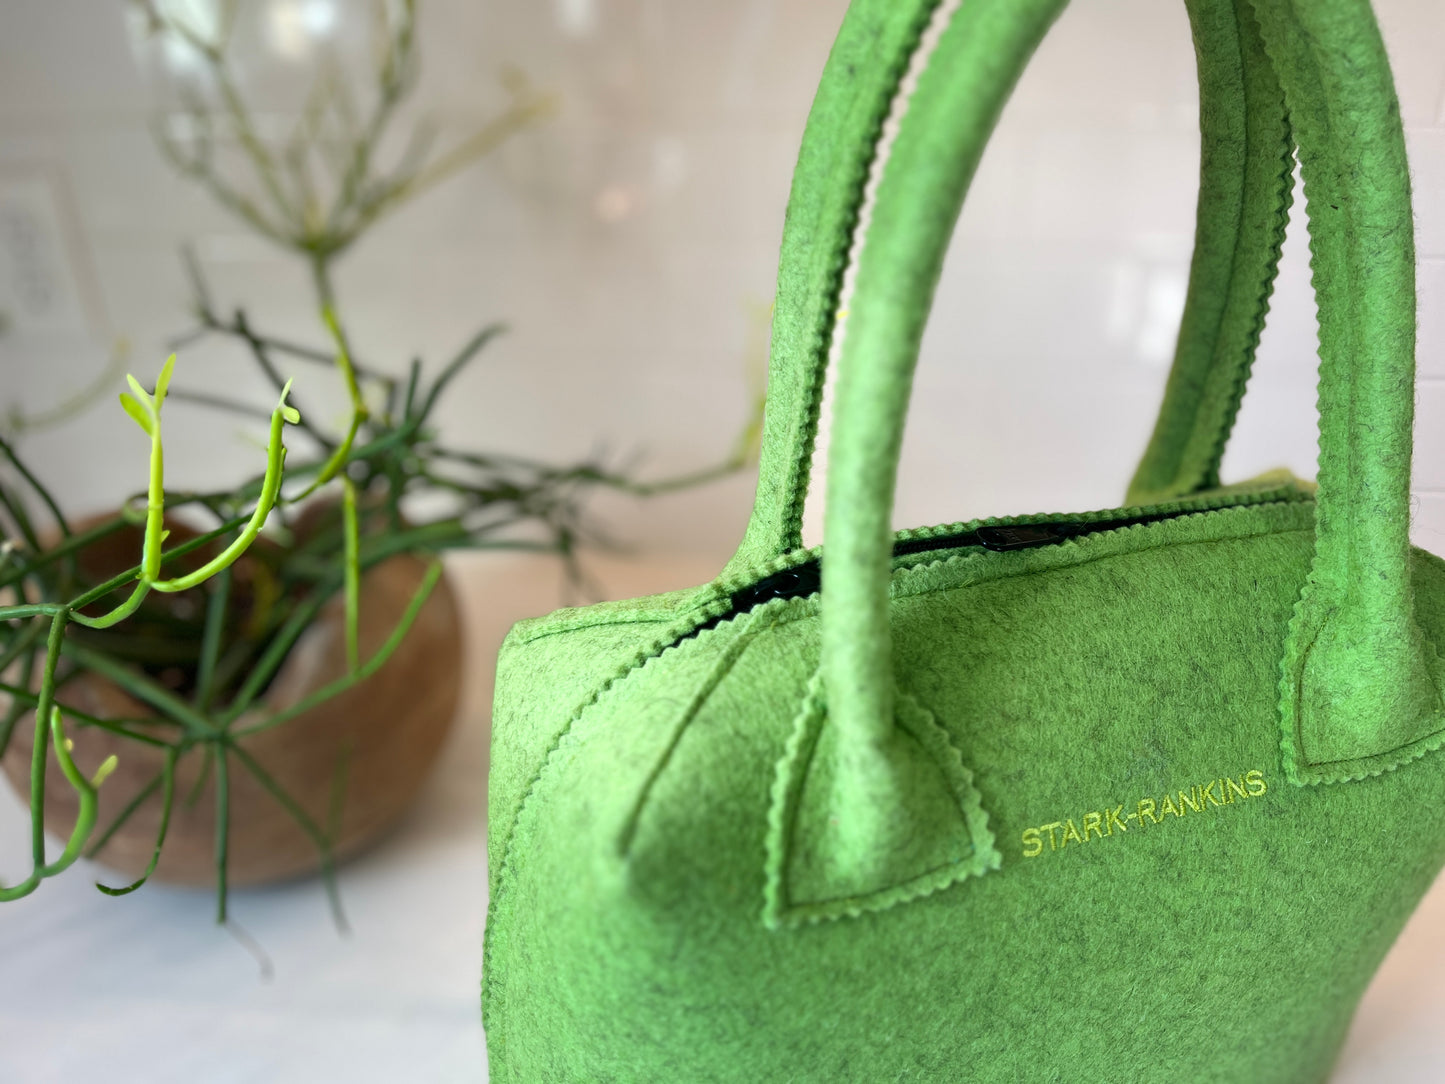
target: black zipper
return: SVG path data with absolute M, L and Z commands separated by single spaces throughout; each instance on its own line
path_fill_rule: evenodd
M 936 536 L 896 541 L 893 546 L 894 557 L 934 551 L 969 548 L 1000 552 L 1059 544 L 1084 535 L 1163 521 L 1218 509 L 1189 508 L 1174 511 L 1104 519 L 987 525 L 968 531 Z M 807 598 L 821 589 L 821 563 L 818 557 L 808 561 L 770 575 L 733 593 L 728 610 L 705 620 L 679 638 L 679 642 L 775 599 Z

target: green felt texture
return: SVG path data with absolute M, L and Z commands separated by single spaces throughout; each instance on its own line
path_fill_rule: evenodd
M 1407 565 L 1409 485 L 1414 397 L 1415 301 L 1413 226 L 1408 173 L 1399 109 L 1382 42 L 1366 0 L 1340 0 L 1328 3 L 1258 5 L 1266 49 L 1282 80 L 1298 144 L 1310 226 L 1312 279 L 1320 311 L 1320 444 L 1316 558 L 1293 621 L 1281 682 L 1286 769 L 1306 782 L 1346 780 L 1383 771 L 1445 743 L 1445 716 L 1438 687 L 1445 667 L 1415 620 Z
M 827 725 L 826 699 L 820 681 L 813 679 L 778 770 L 773 792 L 768 841 L 768 877 L 764 918 L 770 926 L 840 917 L 885 908 L 943 888 L 970 875 L 997 868 L 1000 860 L 972 778 L 950 736 L 926 707 L 904 694 L 895 703 L 896 728 L 884 737 L 886 751 L 870 748 L 865 752 L 901 774 L 910 800 L 905 804 L 892 800 L 892 793 L 859 793 L 856 776 L 838 768 L 851 750 L 841 749 L 838 729 Z M 886 842 L 872 841 L 869 857 L 881 856 L 883 861 L 858 863 L 856 842 L 848 834 L 859 832 L 859 822 L 847 816 L 852 809 L 869 806 L 890 816 L 877 818 Z
M 1218 484 L 1218 464 L 1245 385 L 1273 281 L 1289 201 L 1290 157 L 1282 96 L 1248 18 L 1241 20 L 1230 3 L 1190 2 L 1189 8 L 1200 72 L 1201 172 L 1195 251 L 1176 359 L 1155 435 L 1129 491 L 1130 504 L 1151 503 Z M 728 570 L 734 573 L 799 546 L 818 412 L 846 259 L 878 133 L 924 23 L 938 0 L 923 3 L 855 5 L 835 44 L 813 106 L 793 179 L 780 256 L 769 374 L 769 391 L 756 502 L 743 543 Z
M 1189 286 L 1173 364 L 1153 436 L 1128 489 L 1127 504 L 1145 504 L 1219 485 L 1219 464 L 1241 400 L 1267 310 L 1290 205 L 1293 157 L 1283 93 L 1265 54 L 1247 0 L 1235 3 L 1188 4 L 1200 82 L 1201 175 L 1194 251 Z
M 937 0 L 910 0 L 906 3 L 853 5 L 836 40 L 810 114 L 793 179 L 782 242 L 773 317 L 768 390 L 755 509 L 743 541 L 729 571 L 745 571 L 757 563 L 800 545 L 800 530 L 826 366 L 848 252 L 876 144 L 891 103 Z
M 1211 1082 L 1323 1080 L 1359 995 L 1445 856 L 1445 778 L 1434 757 L 1364 782 L 1310 789 L 1289 785 L 1279 762 L 1276 662 L 1312 551 L 1312 506 L 1306 502 L 1227 510 L 1018 553 L 955 556 L 895 573 L 893 622 L 901 685 L 936 717 L 968 759 L 1002 857 L 1001 869 L 897 906 L 838 920 L 770 928 L 764 923 L 775 779 L 820 655 L 818 599 L 774 603 L 755 614 L 757 629 L 698 711 L 686 710 L 742 630 L 731 621 L 635 666 L 572 722 L 544 765 L 510 841 L 493 834 L 494 861 L 511 856 L 488 934 L 488 1044 L 496 1081 L 1151 1080 L 1172 1072 Z M 1055 839 L 1117 808 L 1128 832 L 1097 836 L 1025 859 L 1024 831 L 1059 822 Z M 1420 553 L 1414 560 L 1421 619 L 1433 636 L 1445 635 L 1445 567 Z M 1178 792 L 1260 770 L 1266 793 L 1192 811 Z M 537 643 L 510 650 L 501 683 L 521 676 Z M 1139 801 L 1148 799 L 1163 820 L 1138 827 Z
M 1445 631 L 1445 563 L 1407 545 L 1414 297 L 1409 189 L 1397 108 L 1379 32 L 1364 0 L 1194 0 L 1189 9 L 1200 61 L 1204 165 L 1190 303 L 1160 421 L 1124 509 L 1087 516 L 1046 515 L 990 524 L 1144 517 L 1147 521 L 1005 552 L 968 542 L 978 523 L 892 534 L 888 520 L 913 366 L 952 225 L 999 109 L 1063 0 L 963 0 L 913 94 L 878 191 L 841 350 L 820 593 L 734 605 L 733 595 L 819 555 L 798 550 L 796 527 L 841 266 L 877 122 L 930 10 L 931 0 L 855 0 L 827 69 L 800 159 L 779 279 L 796 292 L 776 327 L 766 450 L 753 522 L 739 553 L 716 582 L 672 595 L 561 612 L 514 628 L 499 657 L 489 809 L 490 906 L 482 997 L 495 1081 L 1144 1081 L 1182 1073 L 1207 1081 L 1295 1082 L 1324 1079 L 1367 981 L 1445 858 L 1445 779 L 1436 649 Z M 1216 476 L 1264 315 L 1289 190 L 1285 154 L 1299 146 L 1321 322 L 1319 486 L 1276 477 L 1223 487 Z

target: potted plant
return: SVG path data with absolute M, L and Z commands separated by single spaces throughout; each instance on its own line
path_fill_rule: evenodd
M 189 386 L 173 355 L 149 389 L 132 377 L 121 402 L 150 444 L 146 494 L 112 513 L 72 522 L 12 440 L 0 440 L 0 675 L 0 764 L 31 810 L 33 869 L 0 885 L 0 901 L 22 897 L 87 853 L 126 875 L 108 894 L 132 892 L 153 875 L 185 883 L 214 882 L 224 922 L 228 888 L 321 871 L 333 895 L 335 863 L 375 839 L 415 797 L 440 749 L 456 705 L 462 650 L 456 603 L 438 555 L 455 548 L 545 550 L 574 567 L 578 548 L 594 537 L 582 503 L 602 487 L 644 496 L 702 483 L 747 463 L 761 419 L 751 418 L 733 454 L 706 471 L 646 484 L 594 461 L 563 465 L 457 447 L 434 429 L 435 409 L 450 384 L 502 329 L 484 327 L 434 373 L 417 360 L 400 373 L 356 360 L 333 283 L 332 267 L 379 219 L 547 112 L 550 99 L 511 79 L 512 104 L 485 127 L 439 155 L 410 152 L 389 172 L 378 167 L 378 149 L 416 77 L 415 3 L 401 3 L 380 25 L 371 113 L 363 119 L 333 77 L 321 80 L 295 132 L 281 142 L 263 139 L 230 68 L 228 4 L 213 38 L 146 1 L 139 4 L 153 30 L 195 53 L 213 97 L 187 91 L 193 143 L 161 139 L 170 160 L 261 236 L 306 262 L 324 346 L 297 343 L 264 333 L 239 308 L 227 314 L 216 304 L 196 258 L 188 256 L 197 327 L 176 343 L 180 352 L 203 335 L 233 339 L 275 387 L 276 400 L 264 409 L 219 389 Z M 166 489 L 162 411 L 168 400 L 253 417 L 267 425 L 265 469 L 240 485 L 201 493 Z M 329 367 L 350 403 L 350 420 L 334 431 L 293 402 L 285 370 L 300 365 Z M 215 143 L 223 137 L 237 148 L 254 182 L 249 190 L 223 165 Z M 314 156 L 328 159 L 336 180 L 323 190 L 309 164 Z M 59 856 L 46 854 L 46 830 L 67 839 Z

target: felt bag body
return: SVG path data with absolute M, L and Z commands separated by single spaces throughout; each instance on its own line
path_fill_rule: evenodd
M 1200 74 L 1202 170 L 1190 293 L 1160 419 L 1121 508 L 891 531 L 889 514 L 913 366 L 952 224 L 1001 105 L 1063 0 L 855 0 L 832 52 L 805 133 L 784 231 L 758 497 L 742 548 L 714 582 L 689 591 L 554 613 L 514 628 L 499 658 L 489 800 L 490 907 L 482 998 L 493 1081 L 766 1081 L 1307 1081 L 1325 1078 L 1368 980 L 1445 859 L 1444 671 L 1445 563 L 1408 545 L 1415 310 L 1413 228 L 1402 132 L 1385 53 L 1367 0 L 1190 0 Z M 1320 454 L 1317 486 L 1282 476 L 1223 486 L 1217 470 L 1264 321 L 1298 154 L 1304 181 L 1320 327 Z M 798 532 L 825 366 L 841 335 L 823 547 L 803 550 Z M 931 19 L 937 39 L 905 103 L 893 104 Z M 891 106 L 902 120 L 880 169 L 880 131 Z M 839 317 L 850 248 L 857 261 L 846 317 Z

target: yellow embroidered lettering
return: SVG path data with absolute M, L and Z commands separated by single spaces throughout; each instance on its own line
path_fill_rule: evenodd
M 1024 829 L 1022 836 L 1023 846 L 1023 856 L 1030 859 L 1040 854 L 1042 850 L 1042 841 L 1038 829 L 1034 828 Z
M 1267 791 L 1267 784 L 1261 771 L 1253 770 L 1236 777 L 1222 776 L 1203 784 L 1196 784 L 1187 791 L 1166 792 L 1161 800 L 1146 797 L 1138 800 L 1134 809 L 1126 814 L 1126 805 L 1122 803 L 1082 814 L 1082 832 L 1073 817 L 1023 830 L 1021 838 L 1021 853 L 1026 859 L 1042 855 L 1044 835 L 1048 835 L 1049 851 L 1064 851 L 1070 842 L 1081 844 L 1093 838 L 1105 839 L 1128 833 L 1127 821 L 1135 821 L 1137 826 L 1165 824 L 1167 814 L 1182 819 L 1187 812 L 1200 813 L 1211 805 L 1219 807 L 1235 804 L 1236 800 L 1261 796 Z

